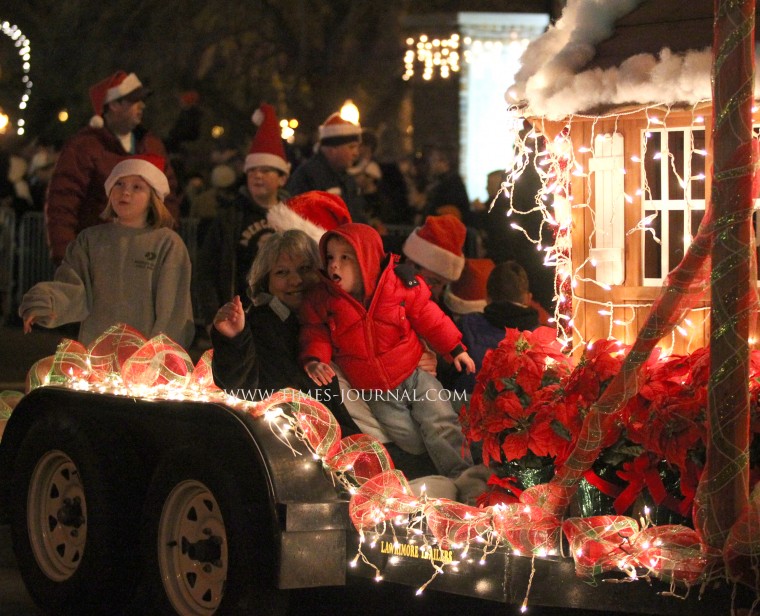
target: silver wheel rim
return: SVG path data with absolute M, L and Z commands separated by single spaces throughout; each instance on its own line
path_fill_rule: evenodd
M 218 504 L 212 492 L 201 482 L 193 480 L 179 482 L 172 490 L 163 505 L 158 528 L 158 556 L 159 570 L 167 597 L 176 611 L 184 615 L 211 615 L 218 609 L 223 597 L 228 569 L 227 539 L 223 518 Z
M 27 498 L 27 521 L 29 540 L 34 557 L 43 574 L 53 581 L 62 582 L 70 578 L 77 570 L 81 563 L 85 547 L 87 534 L 87 513 L 84 488 L 76 465 L 63 451 L 51 450 L 41 457 L 35 467 L 30 481 Z

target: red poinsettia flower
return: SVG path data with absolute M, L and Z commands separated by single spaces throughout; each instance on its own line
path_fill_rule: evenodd
M 628 436 L 635 442 L 639 442 L 647 451 L 657 454 L 662 459 L 684 471 L 689 452 L 704 446 L 706 428 L 704 422 L 706 403 L 706 391 L 702 388 L 695 390 L 684 388 L 681 392 L 655 406 L 651 407 L 648 416 L 640 422 L 628 426 Z

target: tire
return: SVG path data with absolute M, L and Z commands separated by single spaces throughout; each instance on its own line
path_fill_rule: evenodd
M 229 466 L 223 473 L 210 456 L 188 451 L 174 454 L 159 463 L 146 496 L 142 537 L 145 542 L 143 553 L 144 578 L 130 614 L 209 616 L 213 614 L 246 614 L 269 615 L 284 614 L 287 603 L 286 595 L 274 587 L 274 543 L 266 508 L 255 503 L 247 479 L 237 475 Z
M 21 576 L 30 594 L 45 611 L 62 616 L 77 614 L 113 614 L 131 586 L 130 581 L 135 564 L 134 551 L 124 544 L 136 535 L 135 514 L 130 516 L 128 507 L 131 496 L 121 487 L 124 475 L 113 472 L 117 450 L 94 446 L 77 424 L 62 416 L 45 418 L 32 426 L 21 445 L 14 466 L 11 502 L 11 529 L 13 546 Z

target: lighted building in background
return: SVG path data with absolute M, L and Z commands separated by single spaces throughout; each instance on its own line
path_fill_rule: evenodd
M 442 146 L 458 155 L 458 168 L 465 182 L 470 199 L 486 200 L 486 175 L 493 170 L 506 167 L 511 152 L 510 127 L 511 118 L 505 96 L 519 67 L 519 59 L 529 42 L 543 33 L 549 23 L 549 15 L 545 13 L 486 13 L 463 12 L 454 14 L 409 17 L 406 23 L 408 32 L 404 79 L 411 81 L 413 148 L 420 151 L 433 145 Z

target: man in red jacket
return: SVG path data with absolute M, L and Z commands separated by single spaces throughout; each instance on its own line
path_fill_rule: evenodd
M 439 473 L 454 479 L 473 464 L 448 393 L 435 377 L 418 367 L 424 348 L 416 333 L 421 334 L 438 353 L 451 357 L 458 370 L 474 371 L 474 364 L 461 343 L 461 334 L 452 322 L 431 299 L 429 288 L 409 265 L 399 265 L 397 255 L 384 255 L 382 239 L 372 227 L 358 223 L 348 223 L 326 233 L 319 243 L 327 275 L 304 299 L 301 309 L 301 360 L 309 376 L 320 385 L 327 385 L 335 375 L 329 364 L 333 359 L 356 390 L 349 391 L 361 396 L 396 445 L 409 452 L 419 454 L 417 431 L 421 433 L 424 444 Z
M 126 156 L 134 154 L 156 154 L 167 159 L 167 152 L 161 140 L 141 125 L 146 96 L 150 94 L 135 74 L 119 71 L 91 87 L 89 93 L 95 115 L 90 121 L 90 125 L 81 129 L 64 144 L 49 184 L 45 205 L 45 219 L 48 243 L 52 260 L 56 266 L 60 264 L 68 244 L 85 228 L 104 222 L 100 216 L 107 202 L 104 184 L 114 166 Z M 179 220 L 179 200 L 176 177 L 168 161 L 165 170 L 171 191 L 164 201 L 177 223 Z

